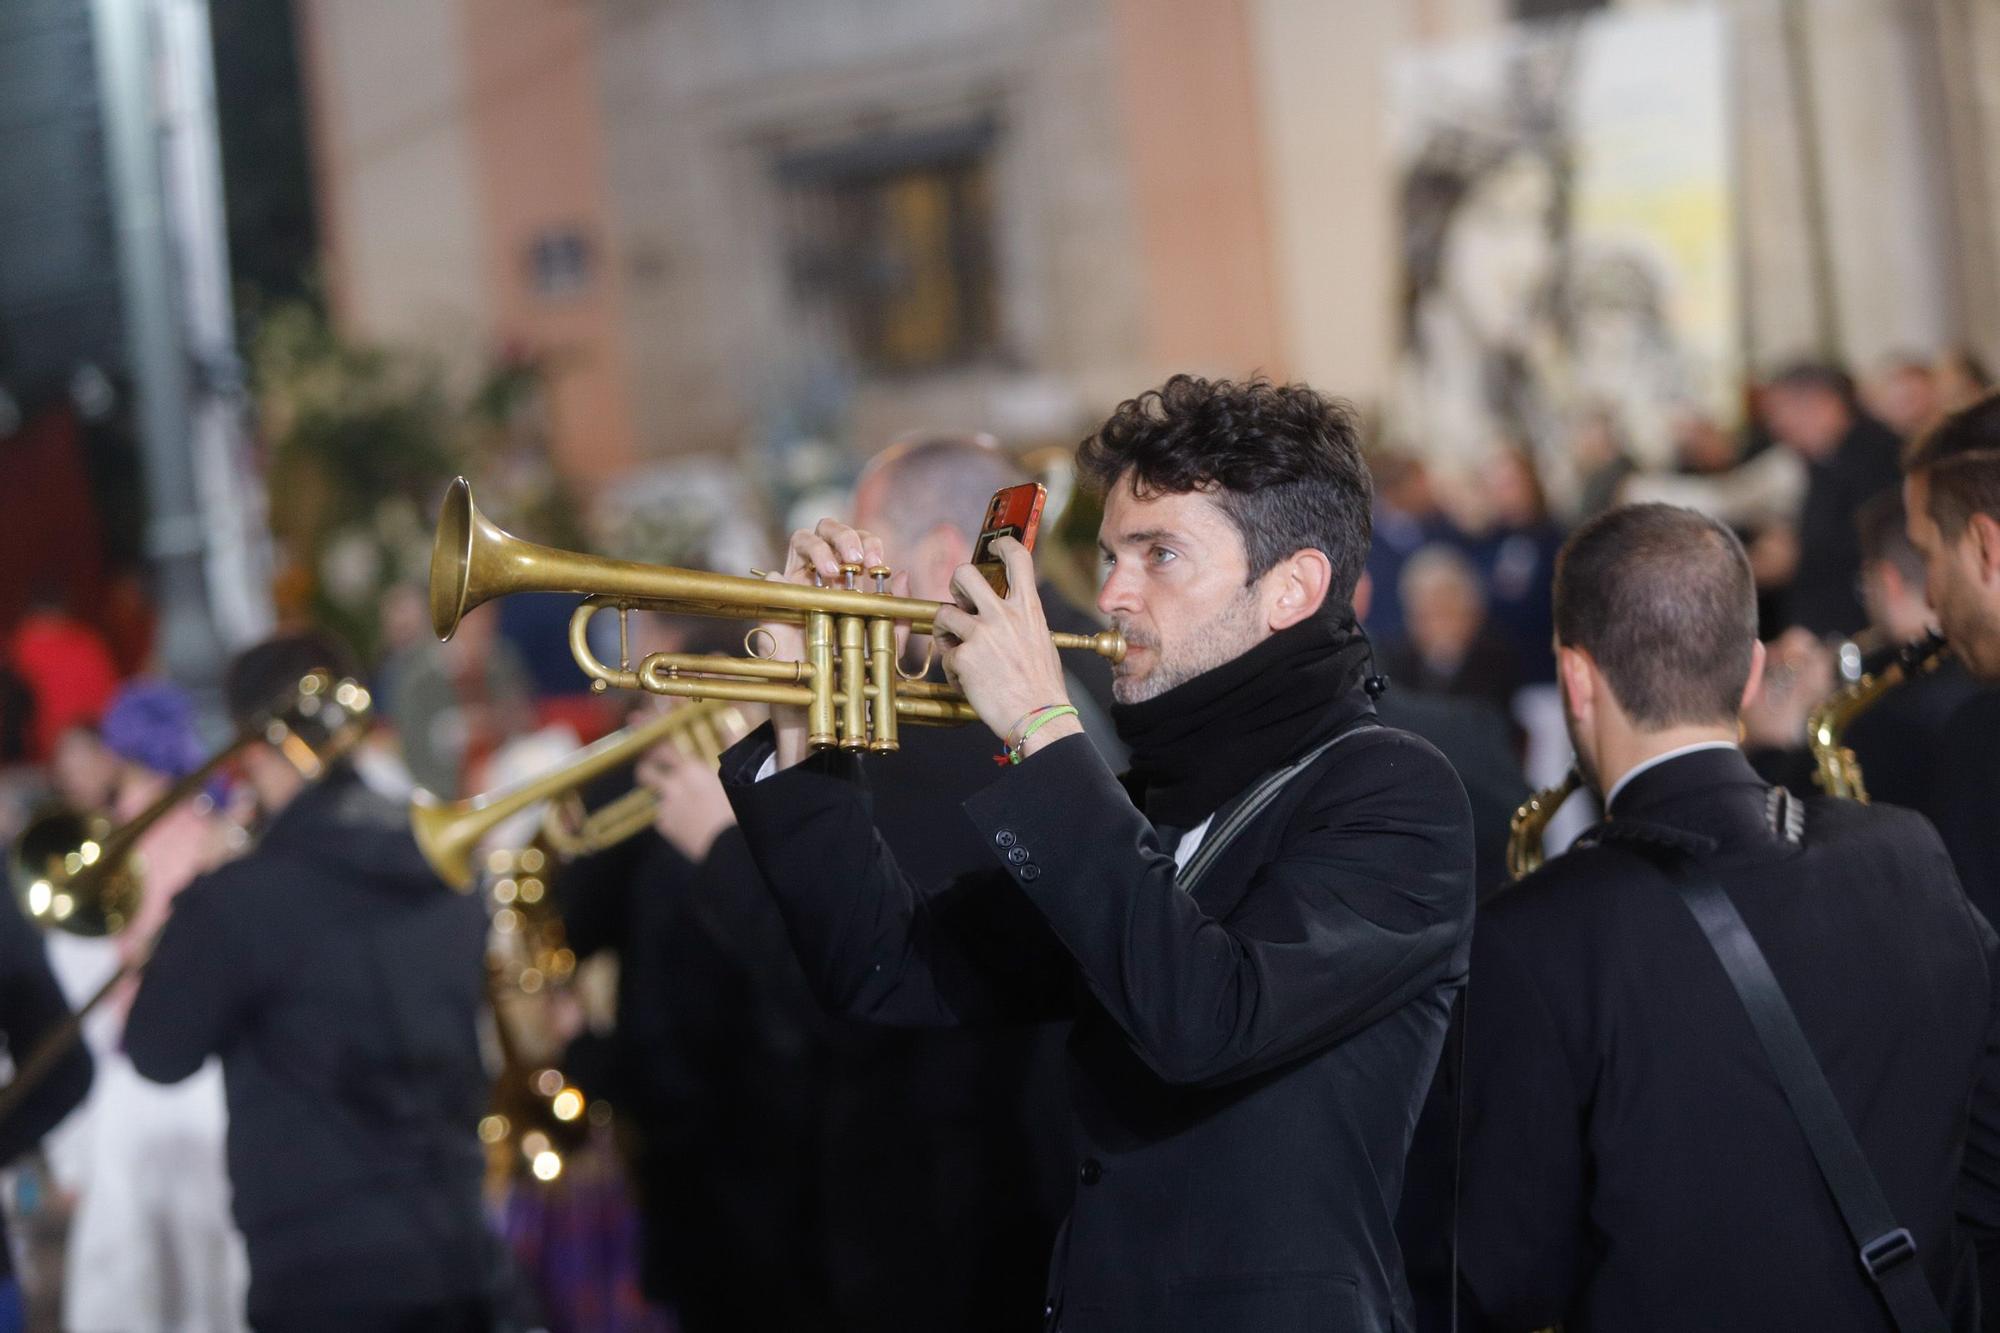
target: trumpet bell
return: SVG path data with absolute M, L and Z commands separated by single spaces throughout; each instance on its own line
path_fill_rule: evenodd
M 409 815 L 411 832 L 424 858 L 443 881 L 459 892 L 467 891 L 475 878 L 471 855 L 487 827 L 463 819 L 464 807 L 441 800 L 428 791 L 418 789 L 412 796 Z
M 23 912 L 39 925 L 86 937 L 99 937 L 119 933 L 138 911 L 144 887 L 128 860 L 113 857 L 108 843 L 111 827 L 107 820 L 58 807 L 44 811 L 33 819 L 14 844 L 12 875 Z
M 433 547 L 429 589 L 433 627 L 438 639 L 448 642 L 467 609 L 476 529 L 485 520 L 475 510 L 469 483 L 462 475 L 451 482 L 440 509 L 437 533 Z

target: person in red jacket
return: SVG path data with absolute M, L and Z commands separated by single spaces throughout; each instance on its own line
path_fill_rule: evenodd
M 118 674 L 102 637 L 90 626 L 67 612 L 57 597 L 39 597 L 14 631 L 7 654 L 14 673 L 24 681 L 34 703 L 27 736 L 30 761 L 38 763 L 48 760 L 57 737 L 73 724 L 97 722 L 118 685 Z

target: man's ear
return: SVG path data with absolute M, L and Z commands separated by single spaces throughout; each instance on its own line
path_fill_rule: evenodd
M 1556 650 L 1558 681 L 1570 714 L 1580 721 L 1594 711 L 1596 702 L 1595 667 L 1587 651 L 1574 646 L 1558 644 Z
M 2000 578 L 2000 522 L 1986 512 L 1975 512 L 1967 519 L 1967 531 L 1973 543 L 1972 553 L 1981 581 L 1990 584 Z
M 1884 560 L 1871 567 L 1864 566 L 1861 576 L 1864 586 L 1870 578 L 1880 580 L 1884 604 L 1896 604 L 1909 590 L 1909 581 L 1905 578 L 1901 569 L 1892 561 Z
M 1755 640 L 1748 678 L 1745 683 L 1739 703 L 1739 716 L 1749 710 L 1762 690 L 1767 658 L 1766 645 L 1760 641 Z
M 1306 548 L 1281 561 L 1266 574 L 1268 603 L 1267 618 L 1269 630 L 1276 632 L 1305 620 L 1318 611 L 1323 604 L 1331 587 L 1332 575 L 1331 564 L 1325 553 L 1315 548 Z

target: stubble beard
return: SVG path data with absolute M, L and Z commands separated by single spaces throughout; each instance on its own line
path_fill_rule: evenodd
M 1258 629 L 1257 600 L 1252 589 L 1246 588 L 1207 621 L 1177 636 L 1172 643 L 1163 643 L 1163 637 L 1140 631 L 1114 616 L 1114 625 L 1132 645 L 1146 648 L 1154 654 L 1153 668 L 1141 678 L 1114 674 L 1113 697 L 1118 704 L 1144 703 L 1245 653 L 1265 636 Z
M 1947 640 L 1970 674 L 1985 684 L 2000 682 L 2000 606 L 1990 606 L 1973 591 L 1955 579 L 1947 589 L 1947 595 L 1936 609 L 1940 626 Z

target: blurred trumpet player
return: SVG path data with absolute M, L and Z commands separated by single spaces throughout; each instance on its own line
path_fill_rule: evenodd
M 221 1064 L 211 1057 L 185 1082 L 166 1088 L 141 1077 L 122 1048 L 125 1020 L 134 987 L 129 981 L 85 1021 L 87 1038 L 97 1062 L 97 1083 L 84 1109 L 60 1131 L 61 1151 L 52 1154 L 60 1182 L 74 1190 L 77 1201 L 67 1244 L 63 1305 L 67 1333 L 124 1333 L 131 1329 L 165 1333 L 227 1333 L 244 1327 L 243 1303 L 249 1275 L 240 1237 L 231 1222 L 224 1150 L 226 1116 Z M 132 920 L 112 938 L 86 940 L 57 932 L 51 946 L 63 957 L 74 1003 L 80 1003 L 121 967 L 137 966 L 179 891 L 228 855 L 233 825 L 205 797 L 176 805 L 146 832 L 137 845 L 144 895 Z M 141 680 L 121 688 L 102 719 L 100 744 L 116 766 L 110 815 L 116 825 L 154 804 L 172 781 L 197 768 L 204 757 L 189 696 L 171 684 Z
M 561 1065 L 592 1102 L 614 1106 L 642 1217 L 641 1283 L 647 1297 L 673 1308 L 684 1331 L 812 1329 L 824 1313 L 824 1294 L 810 1232 L 823 1027 L 785 951 L 781 924 L 764 904 L 709 758 L 690 752 L 671 736 L 630 767 L 586 787 L 585 803 L 596 809 L 641 785 L 660 799 L 653 827 L 572 860 L 553 879 L 568 944 L 580 962 L 610 952 L 618 959 L 615 1019 L 609 1034 L 586 1034 L 571 1045 Z M 630 621 L 639 651 L 721 648 L 712 623 L 635 612 Z M 657 717 L 657 704 L 634 711 L 634 724 Z
M 843 1330 L 889 1326 L 1005 1333 L 1039 1326 L 1047 1258 L 1073 1186 L 1075 1165 L 1061 1090 L 1062 1029 L 1052 1024 L 918 1031 L 841 1020 L 827 1115 L 824 1179 L 829 1274 Z M 1020 463 L 985 435 L 933 435 L 901 440 L 870 459 L 857 484 L 852 513 L 856 526 L 880 537 L 888 563 L 908 574 L 910 595 L 929 601 L 951 601 L 953 574 L 971 558 L 985 504 L 995 491 L 1028 480 Z M 925 883 L 943 882 L 991 864 L 986 840 L 965 820 L 962 805 L 992 781 L 994 745 L 983 727 L 906 728 L 899 751 L 870 761 L 874 821 L 907 873 Z M 1126 753 L 1109 722 L 1113 681 L 1108 661 L 1073 653 L 1062 664 L 1065 689 L 1093 746 L 1114 766 Z M 1102 627 L 1043 580 L 1037 589 L 1051 630 L 1090 633 Z M 912 670 L 929 658 L 932 679 L 944 680 L 941 651 L 906 651 Z M 1044 536 L 1061 528 L 1059 517 L 1048 514 Z
M 485 912 L 477 898 L 448 892 L 418 855 L 403 808 L 369 790 L 348 761 L 334 757 L 316 777 L 252 727 L 311 670 L 350 674 L 345 652 L 319 636 L 295 633 L 256 645 L 230 663 L 224 690 L 231 717 L 247 736 L 239 760 L 264 828 L 251 851 L 194 882 L 176 898 L 125 1025 L 125 1048 L 140 1075 L 167 1084 L 193 1077 L 212 1055 L 221 1059 L 229 1109 L 228 1160 L 235 1215 L 248 1246 L 248 1319 L 257 1333 L 470 1333 L 491 1327 L 498 1254 L 481 1209 L 482 1152 L 475 1132 L 489 1095 L 476 1032 L 484 997 Z

